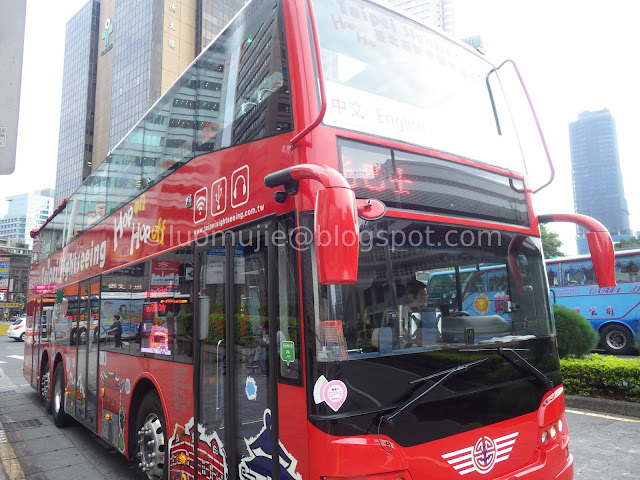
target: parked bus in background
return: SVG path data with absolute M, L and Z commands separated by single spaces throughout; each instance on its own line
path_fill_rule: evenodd
M 615 273 L 617 286 L 604 288 L 600 288 L 596 281 L 591 256 L 585 255 L 546 260 L 546 268 L 553 301 L 558 304 L 573 309 L 585 317 L 600 335 L 600 346 L 609 353 L 626 355 L 632 351 L 640 326 L 640 250 L 623 250 L 615 252 Z
M 613 248 L 609 234 L 599 223 L 580 215 L 536 216 L 531 195 L 545 186 L 528 182 L 520 140 L 540 132 L 512 116 L 505 92 L 526 97 L 523 86 L 505 88 L 502 80 L 519 78 L 511 61 L 496 67 L 474 50 L 385 7 L 366 0 L 252 0 L 246 5 L 68 200 L 33 234 L 35 243 L 29 303 L 32 328 L 25 344 L 24 375 L 41 394 L 58 427 L 74 418 L 136 463 L 140 473 L 151 479 L 364 479 L 477 478 L 571 479 L 573 469 L 558 359 L 538 224 L 551 221 L 574 221 L 586 227 L 600 285 L 612 285 Z M 480 265 L 503 265 L 509 300 L 487 325 L 481 315 L 456 316 L 447 297 L 420 306 L 417 276 Z M 92 334 L 70 341 L 91 314 L 99 332 L 123 330 L 116 342 Z M 40 330 L 44 295 L 54 295 L 50 330 Z M 439 318 L 446 328 L 442 336 L 429 322 Z M 529 168 L 540 170 L 538 157 Z M 456 275 L 454 291 L 462 288 Z

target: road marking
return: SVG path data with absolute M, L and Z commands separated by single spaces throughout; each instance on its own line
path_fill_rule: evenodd
M 24 360 L 24 356 L 16 355 L 9 355 L 6 357 L 11 358 L 18 359 L 20 360 Z
M 640 423 L 640 420 L 636 420 L 628 418 L 619 417 L 608 415 L 582 411 L 570 409 L 565 409 L 565 412 L 580 415 L 586 416 L 590 416 L 607 419 L 632 423 Z
M 8 362 L 2 361 L 0 359 L 0 364 L 4 364 Z

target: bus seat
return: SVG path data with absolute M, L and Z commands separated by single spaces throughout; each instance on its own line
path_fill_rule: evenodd
M 392 327 L 382 327 L 380 328 L 374 328 L 372 334 L 372 344 L 377 347 L 380 354 L 391 353 L 392 351 Z

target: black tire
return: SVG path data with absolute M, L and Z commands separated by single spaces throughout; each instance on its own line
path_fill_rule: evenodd
M 20 336 L 20 341 L 24 342 L 24 337 L 25 335 L 24 331 Z
M 40 393 L 43 398 L 43 402 L 46 412 L 50 414 L 52 413 L 51 389 L 50 375 L 48 363 L 44 363 L 40 377 Z
M 600 332 L 601 342 L 601 346 L 607 353 L 617 355 L 627 355 L 631 353 L 634 341 L 632 334 L 627 328 L 619 324 L 614 324 L 603 327 Z
M 133 437 L 134 447 L 134 461 L 141 478 L 147 478 L 153 480 L 166 480 L 168 476 L 168 441 L 165 417 L 160 399 L 157 393 L 153 391 L 146 394 L 141 402 L 136 419 Z
M 69 423 L 70 417 L 64 411 L 65 394 L 64 381 L 64 371 L 62 363 L 58 363 L 55 369 L 54 374 L 52 398 L 52 414 L 55 425 L 60 428 L 64 427 Z

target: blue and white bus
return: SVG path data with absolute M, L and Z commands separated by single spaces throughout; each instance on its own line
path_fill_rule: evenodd
M 615 251 L 615 270 L 617 286 L 600 288 L 596 281 L 590 255 L 586 255 L 558 258 L 545 261 L 550 290 L 551 301 L 575 310 L 586 318 L 601 338 L 600 345 L 609 354 L 628 355 L 632 350 L 640 329 L 640 250 Z M 510 301 L 509 278 L 506 265 L 485 265 L 472 266 L 455 271 L 451 270 L 426 273 L 417 277 L 427 285 L 427 307 L 435 307 L 443 312 L 443 316 L 450 314 L 470 316 L 474 318 L 499 316 L 508 322 L 512 322 L 512 309 L 519 307 Z
M 599 288 L 595 279 L 593 267 L 590 255 L 573 256 L 546 260 L 547 273 L 553 302 L 573 309 L 583 315 L 600 335 L 602 348 L 607 352 L 613 354 L 630 354 L 637 337 L 640 325 L 640 249 L 615 252 L 615 271 L 617 287 Z

